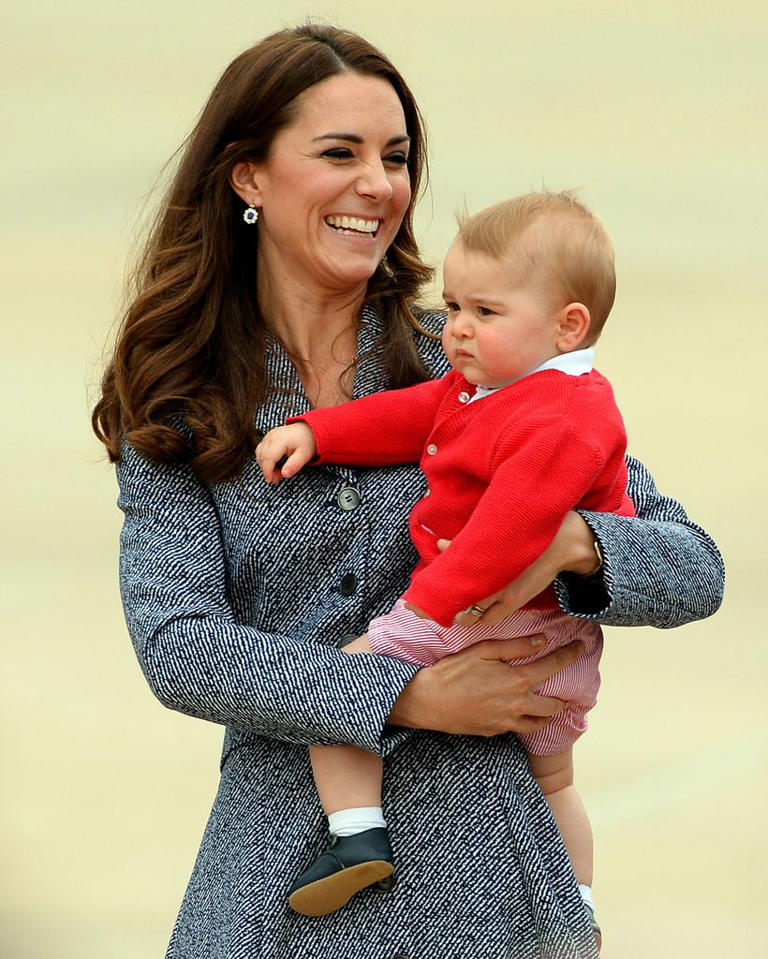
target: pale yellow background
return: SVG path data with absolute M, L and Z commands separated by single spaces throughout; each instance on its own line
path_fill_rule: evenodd
M 113 476 L 89 432 L 86 391 L 98 375 L 101 348 L 117 309 L 123 267 L 145 196 L 161 166 L 184 137 L 218 74 L 235 54 L 265 33 L 313 14 L 349 25 L 381 45 L 400 66 L 420 100 L 431 134 L 432 190 L 422 203 L 419 224 L 427 255 L 437 263 L 453 232 L 453 212 L 466 201 L 470 209 L 536 186 L 575 187 L 606 222 L 616 244 L 620 295 L 598 353 L 600 366 L 613 378 L 631 438 L 631 449 L 719 540 L 730 567 L 726 605 L 715 619 L 669 633 L 643 629 L 608 632 L 601 703 L 577 755 L 579 778 L 597 836 L 597 891 L 608 959 L 766 956 L 766 673 L 765 544 L 766 130 L 767 7 L 761 2 L 542 2 L 343 2 L 82 2 L 45 0 L 3 8 L 0 272 L 2 276 L 3 652 L 3 955 L 17 959 L 140 959 L 162 955 L 216 786 L 220 729 L 162 710 L 144 684 L 123 626 L 116 582 L 117 514 Z

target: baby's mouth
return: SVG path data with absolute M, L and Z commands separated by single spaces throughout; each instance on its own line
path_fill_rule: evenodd
M 362 236 L 371 238 L 375 237 L 381 222 L 379 219 L 367 219 L 343 215 L 332 215 L 325 218 L 325 223 L 338 232 L 344 235 L 357 236 Z

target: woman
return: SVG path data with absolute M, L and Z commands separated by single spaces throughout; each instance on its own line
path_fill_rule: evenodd
M 150 240 L 94 417 L 95 427 L 117 465 L 123 511 L 121 583 L 128 625 L 145 675 L 156 696 L 169 707 L 226 725 L 220 787 L 169 948 L 170 957 L 240 956 L 285 959 L 584 957 L 597 955 L 591 929 L 557 833 L 512 731 L 532 731 L 559 707 L 531 690 L 577 654 L 567 647 L 529 667 L 507 668 L 503 661 L 531 653 L 530 640 L 484 643 L 424 671 L 384 657 L 344 656 L 337 648 L 402 593 L 415 560 L 404 518 L 423 489 L 417 469 L 319 468 L 273 488 L 262 482 L 251 453 L 259 435 L 293 413 L 443 373 L 438 314 L 414 314 L 410 307 L 429 271 L 419 259 L 410 219 L 424 161 L 420 119 L 411 93 L 390 62 L 361 38 L 332 28 L 309 25 L 273 35 L 235 59 L 217 85 L 189 142 Z M 608 623 L 671 626 L 709 614 L 719 605 L 723 573 L 715 546 L 674 501 L 661 497 L 641 465 L 630 461 L 630 491 L 640 518 L 570 514 L 549 551 L 485 615 L 491 620 L 535 593 L 559 572 L 558 590 L 564 610 Z M 367 889 L 336 915 L 313 920 L 289 912 L 285 893 L 296 870 L 311 861 L 327 842 L 304 746 L 311 743 L 350 743 L 388 756 L 384 798 L 396 845 L 398 883 L 390 893 Z

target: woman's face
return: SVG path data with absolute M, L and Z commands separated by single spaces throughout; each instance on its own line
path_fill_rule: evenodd
M 382 79 L 346 71 L 314 85 L 297 98 L 295 119 L 275 136 L 267 160 L 249 167 L 256 192 L 251 201 L 261 208 L 259 222 L 259 279 L 287 276 L 308 292 L 362 292 L 397 233 L 412 196 L 406 162 L 409 144 L 402 106 L 392 86 Z

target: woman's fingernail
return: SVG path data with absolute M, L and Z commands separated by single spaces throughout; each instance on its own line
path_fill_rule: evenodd
M 535 635 L 530 638 L 530 642 L 532 646 L 537 647 L 545 645 L 546 641 L 545 637 L 541 635 Z

